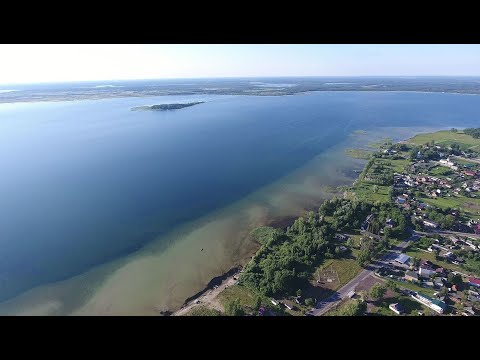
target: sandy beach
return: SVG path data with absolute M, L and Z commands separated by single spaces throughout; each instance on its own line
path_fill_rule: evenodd
M 219 311 L 224 312 L 224 308 L 223 307 L 216 298 L 225 289 L 234 285 L 238 282 L 238 273 L 229 277 L 222 282 L 221 285 L 212 290 L 209 291 L 203 295 L 196 299 L 191 301 L 180 309 L 172 314 L 172 316 L 183 316 L 185 315 L 196 307 L 201 306 L 205 306 Z

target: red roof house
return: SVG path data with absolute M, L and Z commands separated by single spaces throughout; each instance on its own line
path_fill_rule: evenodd
M 473 277 L 469 277 L 469 284 L 477 287 L 480 287 L 480 279 L 477 279 Z

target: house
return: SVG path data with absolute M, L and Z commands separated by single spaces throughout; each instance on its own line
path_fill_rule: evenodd
M 362 230 L 366 230 L 371 221 L 375 218 L 375 214 L 370 214 L 370 216 L 369 214 L 363 223 L 362 222 L 361 228 Z
M 460 242 L 460 244 L 462 243 L 461 240 L 460 240 L 457 238 L 453 236 L 450 236 L 450 238 L 451 242 L 455 245 Z
M 469 277 L 469 283 L 472 287 L 473 286 L 480 288 L 480 279 L 477 279 L 473 277 Z
M 470 295 L 473 295 L 477 297 L 480 296 L 480 293 L 476 291 L 469 289 L 468 292 Z
M 422 260 L 421 262 L 421 266 L 429 269 L 434 269 L 438 267 L 438 266 L 429 260 Z
M 464 171 L 464 174 L 468 176 L 475 176 L 476 174 L 476 172 L 468 170 Z
M 343 241 L 348 239 L 348 236 L 343 234 L 336 234 L 335 237 L 337 239 Z
M 434 285 L 437 287 L 441 287 L 440 288 L 444 286 L 443 278 L 441 277 L 435 277 L 434 281 Z
M 443 256 L 446 259 L 450 261 L 452 261 L 456 260 L 456 255 L 451 252 L 446 252 Z M 440 256 L 442 256 L 442 255 L 441 253 Z
M 403 307 L 398 303 L 392 303 L 394 304 L 390 304 L 389 307 L 393 312 L 399 315 L 403 313 L 404 311 Z
M 397 202 L 400 204 L 402 204 L 406 202 L 406 199 L 404 197 L 400 196 L 398 197 L 397 198 Z
M 431 275 L 435 274 L 435 271 L 432 270 L 427 268 L 421 267 L 420 267 L 418 271 L 418 273 L 419 277 L 424 278 L 430 278 Z
M 400 254 L 395 260 L 397 262 L 401 264 L 407 264 L 410 260 L 410 256 L 404 254 Z
M 419 279 L 418 274 L 413 271 L 409 270 L 407 270 L 404 277 L 405 280 L 413 282 L 418 282 Z
M 468 240 L 465 241 L 465 242 L 472 250 L 476 250 L 477 248 L 477 246 L 470 241 Z
M 438 228 L 439 226 L 439 224 L 431 220 L 427 219 L 425 219 L 424 221 L 423 219 L 423 224 L 426 226 L 433 228 Z
M 465 307 L 463 313 L 462 311 L 462 315 L 467 316 L 471 316 L 475 315 L 475 313 L 472 307 Z
M 415 295 L 411 295 L 412 298 L 426 306 L 437 312 L 441 314 L 447 309 L 447 305 L 442 301 L 435 299 L 421 293 L 416 293 Z
M 396 226 L 396 225 L 395 221 L 391 219 L 387 219 L 386 222 L 386 226 L 392 228 L 395 226 Z
M 340 246 L 339 249 L 341 253 L 343 253 L 347 251 L 348 249 L 348 248 L 344 246 Z

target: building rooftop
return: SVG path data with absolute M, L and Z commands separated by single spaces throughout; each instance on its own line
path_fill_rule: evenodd
M 477 284 L 475 285 L 480 286 L 480 279 L 477 279 L 473 277 L 469 277 L 469 282 L 473 284 Z
M 394 260 L 403 264 L 404 264 L 410 260 L 410 256 L 409 256 L 405 254 L 401 254 Z
M 409 270 L 407 270 L 405 274 L 405 276 L 409 276 L 418 280 L 418 274 L 416 272 Z

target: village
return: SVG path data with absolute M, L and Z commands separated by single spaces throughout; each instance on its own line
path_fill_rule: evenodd
M 343 316 L 347 315 L 416 316 L 427 315 L 472 316 L 480 314 L 480 141 L 465 146 L 467 135 L 452 132 L 446 131 L 422 135 L 394 144 L 385 141 L 370 157 L 357 181 L 341 197 L 326 201 L 317 214 L 309 212 L 285 230 L 266 228 L 259 229 L 261 243 L 268 242 L 253 259 L 267 259 L 261 251 L 269 252 L 273 255 L 281 251 L 267 245 L 283 235 L 291 238 L 286 243 L 277 245 L 279 249 L 289 245 L 289 241 L 320 238 L 315 233 L 319 227 L 330 226 L 337 231 L 328 242 L 330 248 L 335 251 L 312 267 L 307 285 L 293 287 L 281 296 L 266 296 L 256 291 L 258 284 L 249 287 L 243 270 L 239 276 L 240 282 L 233 284 L 219 295 L 226 313 L 260 316 Z M 260 279 L 258 273 L 248 270 L 248 279 Z M 449 140 L 453 137 L 462 139 L 458 142 Z M 278 271 L 284 271 L 279 263 Z
M 468 316 L 480 314 L 480 279 L 476 277 L 479 269 L 466 266 L 470 259 L 480 259 L 480 232 L 478 195 L 480 198 L 480 162 L 474 158 L 478 153 L 461 151 L 458 146 L 447 146 L 437 145 L 433 143 L 411 148 L 402 143 L 381 150 L 379 158 L 400 159 L 408 159 L 410 154 L 411 164 L 404 167 L 404 171 L 394 173 L 391 200 L 411 217 L 414 232 L 419 236 L 418 240 L 412 242 L 406 250 L 406 254 L 400 253 L 393 261 L 383 262 L 375 272 L 376 276 L 399 282 L 399 286 L 406 295 L 437 313 Z M 400 304 L 390 304 L 389 308 L 397 315 L 405 312 Z M 363 223 L 363 229 L 367 228 L 373 216 L 369 215 Z M 388 218 L 384 227 L 394 227 L 394 223 Z

